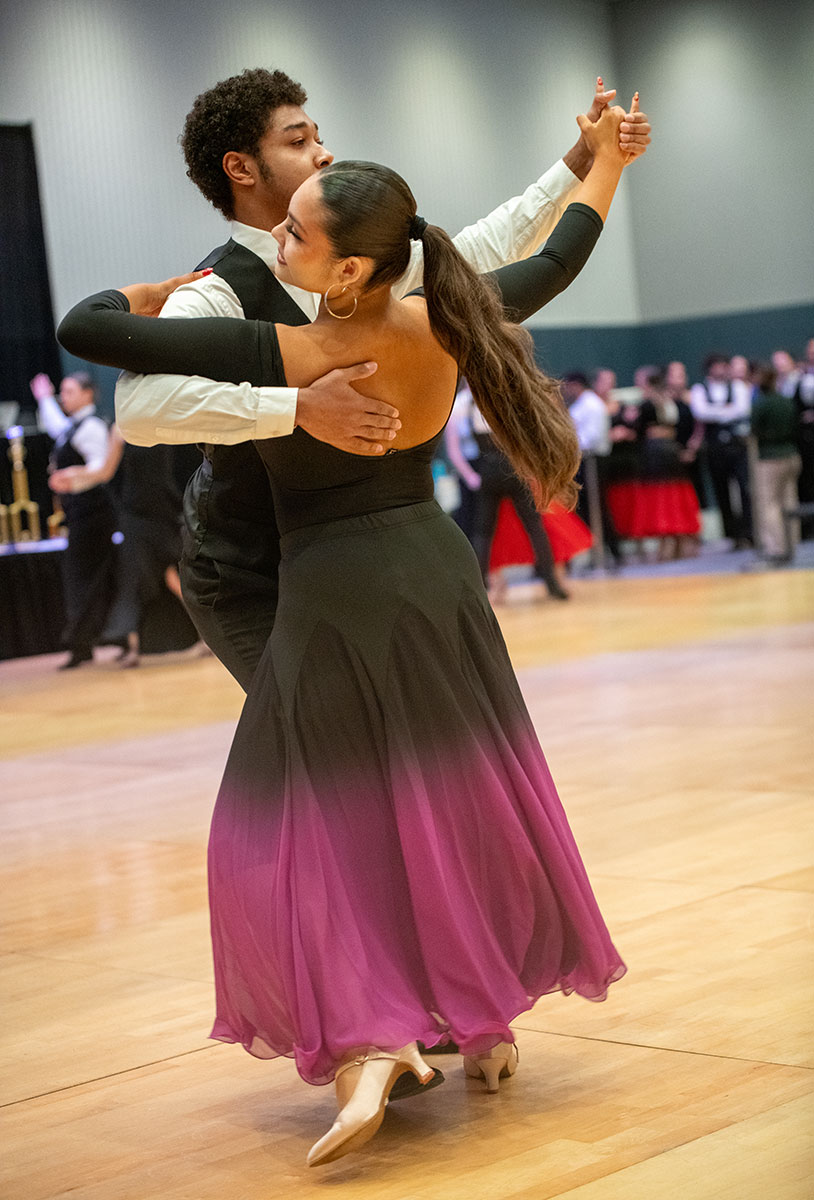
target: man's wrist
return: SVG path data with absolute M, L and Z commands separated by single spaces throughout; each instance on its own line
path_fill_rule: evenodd
M 295 391 L 294 412 L 294 427 L 302 426 L 303 418 L 307 419 L 307 414 L 309 399 L 309 392 L 308 388 L 300 388 Z
M 584 181 L 593 163 L 593 156 L 581 137 L 562 159 L 565 164 L 580 181 Z

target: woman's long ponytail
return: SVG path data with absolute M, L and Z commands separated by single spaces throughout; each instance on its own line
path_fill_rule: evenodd
M 371 257 L 375 265 L 367 287 L 394 284 L 407 270 L 411 238 L 421 240 L 424 250 L 424 288 L 432 331 L 444 349 L 456 359 L 495 438 L 521 476 L 527 480 L 541 510 L 555 498 L 572 508 L 578 493 L 573 479 L 580 461 L 577 437 L 555 381 L 545 376 L 533 363 L 533 341 L 526 330 L 505 320 L 501 299 L 494 286 L 468 266 L 444 231 L 416 217 L 416 201 L 405 180 L 388 168 L 373 163 L 350 161 L 329 165 L 319 173 L 328 236 L 338 259 L 358 254 Z
M 533 340 L 527 330 L 506 320 L 499 294 L 486 278 L 477 274 L 462 257 L 447 234 L 437 226 L 428 225 L 421 234 L 424 250 L 424 289 L 431 329 L 442 346 L 457 360 L 475 399 L 497 442 L 522 478 L 529 483 L 539 508 L 543 511 L 555 498 L 571 509 L 576 502 L 577 488 L 574 479 L 580 460 L 579 441 L 556 382 L 542 373 L 533 362 Z

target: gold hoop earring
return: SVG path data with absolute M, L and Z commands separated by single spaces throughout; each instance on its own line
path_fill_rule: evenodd
M 357 308 L 358 299 L 355 295 L 353 298 L 353 307 L 349 313 L 341 314 L 334 312 L 331 308 L 329 302 L 331 289 L 339 285 L 332 285 L 323 295 L 322 299 L 325 307 L 329 314 L 336 319 L 344 320 L 353 316 Z M 347 291 L 347 285 L 343 285 L 337 296 L 332 298 L 338 298 Z

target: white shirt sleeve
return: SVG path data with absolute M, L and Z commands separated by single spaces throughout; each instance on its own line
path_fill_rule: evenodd
M 474 224 L 465 228 L 452 239 L 463 256 L 480 274 L 528 257 L 540 248 L 557 223 L 580 182 L 561 159 L 519 196 L 511 199 Z M 423 248 L 420 242 L 413 242 L 409 268 L 393 291 L 400 297 L 420 286 L 423 276 Z
M 692 413 L 698 421 L 707 421 L 716 419 L 720 414 L 720 406 L 713 405 L 709 399 L 706 389 L 702 384 L 696 384 L 691 387 L 690 398 L 690 405 Z
M 139 445 L 201 443 L 230 444 L 291 434 L 295 424 L 297 389 L 284 387 L 253 387 L 247 383 L 236 385 L 195 377 L 172 375 L 136 375 L 124 372 L 117 383 L 115 398 L 117 423 L 126 441 Z M 161 317 L 244 317 L 240 301 L 228 283 L 215 273 L 178 289 L 169 297 L 162 310 Z
M 104 463 L 108 452 L 109 432 L 108 426 L 100 417 L 90 416 L 81 422 L 71 439 L 71 443 L 84 459 L 86 467 L 92 470 L 98 470 Z
M 38 400 L 38 406 L 39 424 L 50 437 L 55 441 L 71 422 L 64 412 L 56 399 L 53 395 L 47 395 Z
M 608 440 L 609 418 L 601 399 L 597 405 L 589 396 L 575 401 L 570 410 L 572 419 L 576 429 L 580 447 L 583 453 L 602 455 L 608 453 Z

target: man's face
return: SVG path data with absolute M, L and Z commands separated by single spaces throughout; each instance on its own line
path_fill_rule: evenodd
M 260 176 L 258 188 L 275 222 L 287 211 L 292 195 L 303 182 L 319 170 L 333 162 L 334 155 L 321 143 L 317 126 L 300 107 L 287 105 L 273 111 L 267 132 L 261 140 L 255 160 Z
M 678 390 L 686 388 L 688 383 L 686 368 L 684 364 L 675 360 L 668 365 L 665 381 L 668 387 Z
M 729 363 L 725 361 L 716 361 L 710 364 L 707 373 L 709 378 L 715 381 L 722 382 L 726 382 L 729 377 Z
M 595 382 L 594 389 L 599 395 L 604 397 L 608 395 L 616 386 L 617 379 L 615 373 L 609 369 L 604 369 L 598 372 Z
M 85 406 L 93 402 L 93 394 L 80 386 L 78 380 L 66 376 L 62 381 L 60 387 L 60 404 L 66 415 L 71 416 Z
M 794 369 L 795 364 L 791 355 L 787 351 L 782 350 L 773 352 L 771 357 L 773 366 L 778 375 L 783 376 L 791 373 Z
M 735 380 L 748 381 L 750 374 L 750 369 L 749 360 L 743 356 L 734 356 L 730 362 L 730 378 Z

